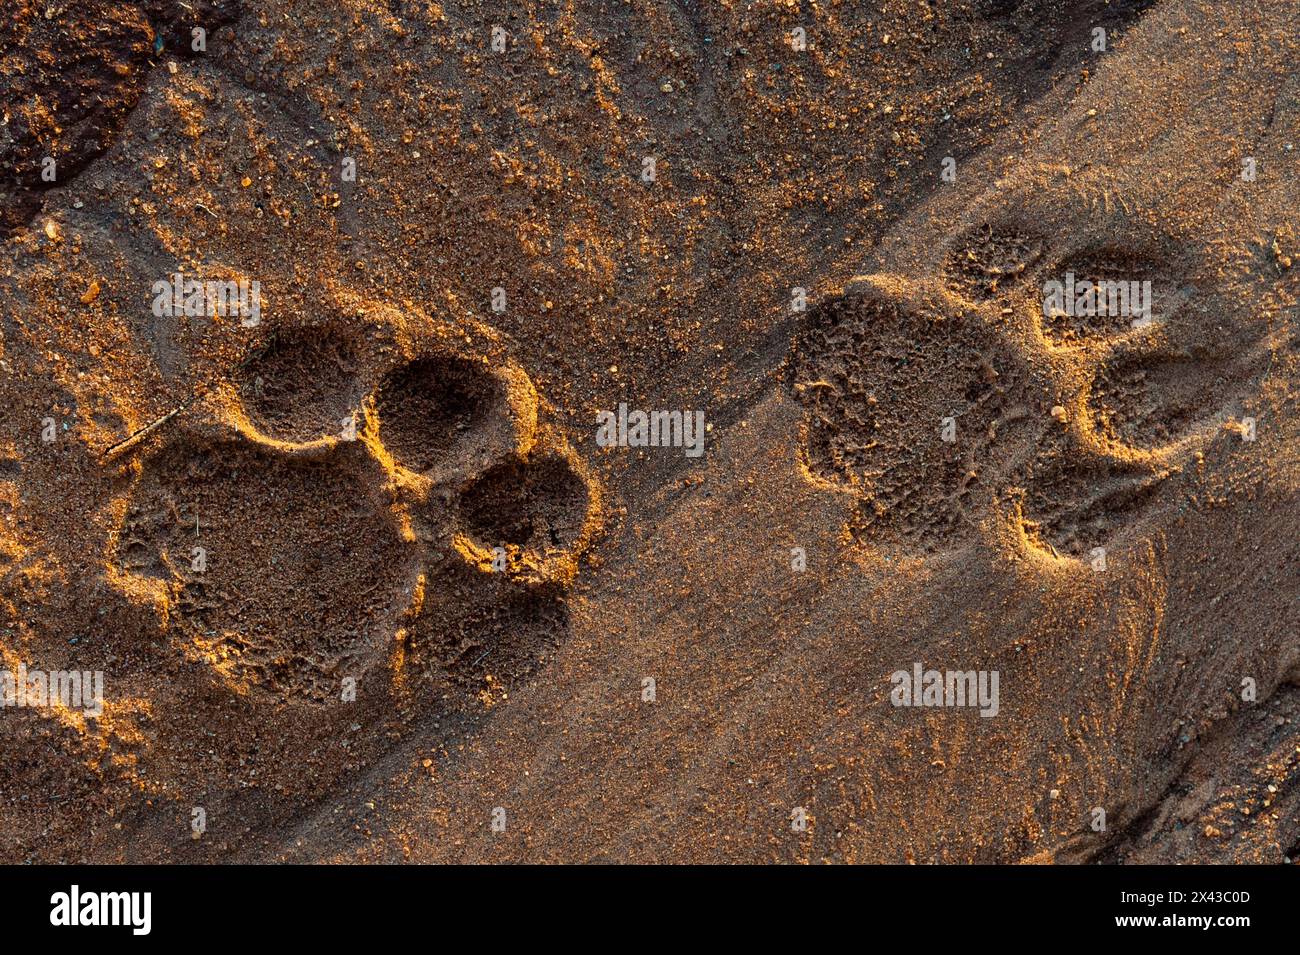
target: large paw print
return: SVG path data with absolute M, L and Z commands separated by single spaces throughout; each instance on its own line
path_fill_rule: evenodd
M 1257 388 L 1268 358 L 1260 331 L 1208 320 L 1215 298 L 1186 280 L 1156 250 L 1085 246 L 1055 251 L 1049 238 L 988 224 L 956 238 L 938 275 L 927 281 L 882 274 L 859 279 L 811 313 L 791 363 L 793 389 L 805 408 L 805 463 L 815 475 L 853 488 L 857 497 L 851 533 L 876 547 L 928 554 L 966 543 L 992 515 L 1015 521 L 1031 544 L 1053 553 L 1083 556 L 1138 523 L 1167 480 L 1218 440 L 1240 440 L 1229 426 L 1243 418 L 1245 398 Z M 1070 274 L 1093 281 L 1150 281 L 1151 312 L 1136 317 L 1044 308 L 1043 283 Z
M 563 595 L 597 523 L 598 495 L 579 458 L 545 421 L 545 409 L 527 375 L 478 329 L 479 347 L 463 329 L 440 326 L 413 339 L 379 343 L 333 326 L 281 332 L 252 352 L 238 379 L 216 390 L 198 415 L 141 462 L 116 539 L 120 586 L 146 596 L 162 610 L 170 640 L 186 658 L 203 662 L 235 692 L 317 702 L 337 700 L 348 677 L 363 686 L 381 677 L 385 693 L 441 683 L 490 653 L 494 673 L 526 670 L 564 624 Z

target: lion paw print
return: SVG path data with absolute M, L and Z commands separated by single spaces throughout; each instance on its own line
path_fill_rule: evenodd
M 598 493 L 577 455 L 545 421 L 544 409 L 527 374 L 505 355 L 487 330 L 440 327 L 413 340 L 379 343 L 329 327 L 283 331 L 254 351 L 237 380 L 218 389 L 191 420 L 140 463 L 115 544 L 122 588 L 142 594 L 160 608 L 169 638 L 186 658 L 206 664 L 235 690 L 312 701 L 336 700 L 350 678 L 360 684 L 381 676 L 389 690 L 409 690 L 451 678 L 491 653 L 493 673 L 526 672 L 564 626 L 563 596 L 597 523 Z
M 969 543 L 991 516 L 1016 523 L 1030 544 L 1055 554 L 1083 557 L 1138 523 L 1165 483 L 1217 441 L 1237 440 L 1247 400 L 1258 385 L 1269 356 L 1261 334 L 1203 314 L 1221 304 L 1146 251 L 1087 246 L 1055 252 L 1049 239 L 1008 228 L 985 226 L 959 237 L 948 251 L 940 274 L 923 279 L 886 274 L 861 277 L 810 313 L 790 365 L 790 385 L 805 409 L 804 463 L 815 476 L 854 490 L 855 506 L 849 529 L 855 538 L 877 547 L 916 554 L 933 553 Z M 1139 318 L 1044 307 L 1043 284 L 1070 274 L 1092 281 L 1151 282 L 1150 310 Z

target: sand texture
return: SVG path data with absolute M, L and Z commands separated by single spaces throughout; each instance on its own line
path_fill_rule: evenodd
M 10 0 L 0 23 L 0 671 L 102 673 L 102 706 L 0 706 L 0 862 L 435 862 L 1282 863 L 1300 858 L 1300 8 L 1298 0 L 956 0 L 952 2 L 263 0 Z M 997 706 L 898 706 L 892 674 L 916 668 L 998 675 Z M 1068 275 L 1150 288 L 1143 315 L 1044 306 L 1048 288 Z M 597 424 L 621 406 L 700 420 L 699 442 L 609 443 Z M 176 277 L 259 288 L 259 309 L 190 313 L 156 288 Z

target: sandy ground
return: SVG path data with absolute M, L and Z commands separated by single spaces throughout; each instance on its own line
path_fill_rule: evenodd
M 1285 862 L 1300 856 L 1300 212 L 1300 4 L 1290 0 L 771 2 L 436 3 L 431 0 L 15 1 L 0 16 L 0 670 L 103 673 L 102 712 L 54 704 L 0 708 L 0 861 Z M 1151 313 L 1140 321 L 1044 308 L 1044 284 L 1066 275 L 1152 283 Z M 891 674 L 915 667 L 999 674 L 997 714 L 973 706 L 897 706 Z M 705 448 L 604 446 L 595 422 L 619 407 L 704 414 Z M 154 284 L 182 277 L 260 284 L 260 314 L 168 312 Z

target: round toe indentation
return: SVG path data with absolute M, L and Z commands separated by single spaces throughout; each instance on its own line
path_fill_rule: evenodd
M 1103 365 L 1092 386 L 1088 406 L 1096 430 L 1109 440 L 1144 450 L 1159 448 L 1177 440 L 1212 415 L 1218 398 L 1230 388 L 1231 380 L 1219 363 L 1197 361 L 1188 354 L 1121 354 Z
M 512 545 L 537 553 L 562 550 L 571 546 L 580 536 L 586 520 L 590 503 L 590 488 L 563 456 L 550 454 L 524 461 L 510 460 L 489 469 L 464 494 L 459 509 L 466 529 L 481 542 L 491 547 Z
M 277 334 L 248 364 L 241 393 L 245 410 L 254 426 L 271 438 L 292 442 L 305 442 L 341 432 L 355 413 L 363 393 L 355 374 L 357 355 L 351 344 L 332 331 L 317 329 L 299 329 Z
M 1165 474 L 1143 469 L 1132 470 L 1101 459 L 1086 460 L 1064 443 L 1044 448 L 1026 472 L 1022 527 L 1031 543 L 1056 554 L 1083 558 L 1093 547 L 1109 544 L 1113 538 L 1139 525 L 1147 509 L 1154 501 L 1165 479 Z
M 418 474 L 447 466 L 468 465 L 489 460 L 503 439 L 502 430 L 510 427 L 504 383 L 478 362 L 454 356 L 430 356 L 415 361 L 391 373 L 380 386 L 375 401 L 381 442 L 399 465 Z
M 1013 230 L 985 226 L 971 231 L 960 238 L 949 255 L 946 269 L 951 285 L 961 294 L 975 301 L 992 299 L 1009 286 L 1019 281 L 1040 257 L 1043 250 L 1043 241 L 1037 237 Z
M 1146 324 L 1167 321 L 1187 298 L 1189 291 L 1173 277 L 1156 256 L 1120 247 L 1096 246 L 1079 250 L 1043 273 L 1043 331 L 1048 340 L 1057 345 L 1072 345 L 1121 336 Z

